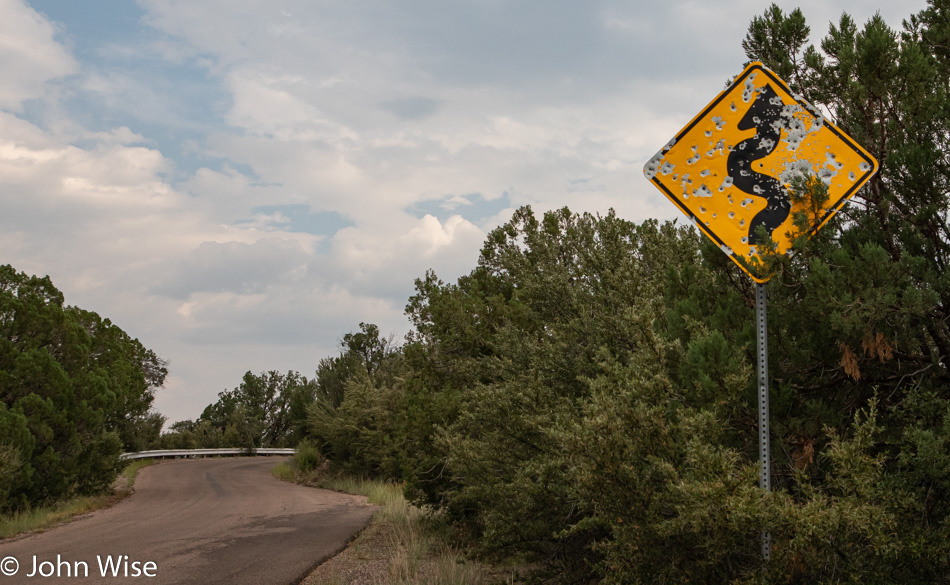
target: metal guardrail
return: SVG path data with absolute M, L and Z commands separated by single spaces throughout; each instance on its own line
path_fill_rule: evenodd
M 211 448 L 207 449 L 188 449 L 154 450 L 126 453 L 120 455 L 118 460 L 129 460 L 151 458 L 193 457 L 210 456 L 216 456 L 263 455 L 292 455 L 297 451 L 293 448 L 258 448 L 250 450 L 242 448 Z

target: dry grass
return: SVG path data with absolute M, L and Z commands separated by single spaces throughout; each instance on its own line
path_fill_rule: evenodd
M 79 497 L 53 506 L 35 508 L 29 511 L 0 517 L 0 538 L 7 538 L 29 532 L 43 531 L 79 516 L 108 506 L 122 499 L 122 495 L 111 495 L 106 495 Z
M 318 567 L 303 581 L 304 585 L 482 585 L 514 582 L 513 572 L 468 560 L 462 552 L 446 543 L 444 531 L 436 520 L 405 500 L 401 485 L 327 474 L 325 468 L 308 474 L 302 474 L 289 465 L 281 464 L 274 471 L 275 477 L 326 489 L 366 496 L 369 502 L 380 507 L 371 524 L 341 553 Z
M 0 516 L 0 540 L 27 533 L 44 531 L 80 516 L 113 505 L 131 494 L 136 475 L 141 468 L 151 465 L 157 462 L 151 459 L 131 461 L 120 474 L 111 493 L 91 496 L 78 497 L 49 506 L 39 507 L 23 512 Z
M 131 489 L 134 485 L 135 479 L 140 469 L 158 463 L 158 461 L 154 459 L 137 459 L 129 462 L 121 473 L 121 476 L 125 478 L 127 487 Z

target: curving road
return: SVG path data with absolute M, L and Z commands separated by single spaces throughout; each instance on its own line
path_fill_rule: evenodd
M 114 506 L 49 531 L 17 540 L 0 542 L 0 585 L 18 583 L 83 583 L 209 585 L 291 585 L 302 579 L 309 571 L 344 547 L 347 541 L 367 525 L 376 507 L 365 504 L 362 498 L 290 484 L 272 478 L 271 469 L 284 458 L 226 458 L 167 462 L 141 470 L 135 484 L 136 493 Z M 6 557 L 16 558 L 20 566 L 15 576 L 7 576 L 13 565 Z M 38 571 L 34 573 L 34 555 Z

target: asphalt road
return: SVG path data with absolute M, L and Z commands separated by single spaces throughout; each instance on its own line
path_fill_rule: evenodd
M 142 469 L 135 483 L 135 493 L 116 505 L 41 534 L 0 543 L 0 585 L 26 583 L 49 584 L 72 583 L 211 585 L 290 585 L 296 583 L 314 567 L 343 548 L 349 539 L 368 524 L 375 507 L 367 505 L 358 497 L 281 482 L 272 477 L 271 470 L 282 458 L 240 458 L 171 461 Z M 8 575 L 14 564 L 7 557 L 14 557 L 20 566 L 15 575 Z

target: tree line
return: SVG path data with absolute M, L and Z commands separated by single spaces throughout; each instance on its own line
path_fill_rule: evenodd
M 765 494 L 757 487 L 754 285 L 716 246 L 687 226 L 558 210 L 537 215 L 527 206 L 487 236 L 476 267 L 453 283 L 430 272 L 419 280 L 406 308 L 413 329 L 400 346 L 383 339 L 372 325 L 346 337 L 339 356 L 322 361 L 301 429 L 337 469 L 403 482 L 408 497 L 454 527 L 452 533 L 479 555 L 529 562 L 537 579 L 560 583 L 730 583 L 947 582 L 950 566 L 950 233 L 950 1 L 930 0 L 928 8 L 909 17 L 899 32 L 876 16 L 860 27 L 846 14 L 830 27 L 819 48 L 804 46 L 811 33 L 800 10 L 786 13 L 774 5 L 752 21 L 742 44 L 750 60 L 762 60 L 880 161 L 880 173 L 813 238 L 796 240 L 793 255 L 766 255 L 768 270 L 773 492 Z M 795 195 L 821 203 L 820 182 L 795 184 Z M 771 560 L 763 564 L 758 541 L 763 531 L 772 535 Z M 806 209 L 794 219 L 803 232 L 815 220 Z
M 123 451 L 138 451 L 157 441 L 165 418 L 151 409 L 155 389 L 161 386 L 167 373 L 165 362 L 113 323 L 90 311 L 64 305 L 64 297 L 48 277 L 30 276 L 8 265 L 0 266 L 0 512 L 16 512 L 70 497 L 98 492 L 110 486 L 119 471 L 118 455 Z
M 321 409 L 338 406 L 343 402 L 346 384 L 359 372 L 372 377 L 384 376 L 383 370 L 392 376 L 392 368 L 385 364 L 397 351 L 391 338 L 382 338 L 376 325 L 361 323 L 359 332 L 345 334 L 340 344 L 341 352 L 338 356 L 322 358 L 319 362 L 312 380 L 293 370 L 283 374 L 275 370 L 261 373 L 246 372 L 237 388 L 220 392 L 217 401 L 207 406 L 197 419 L 176 422 L 152 444 L 154 448 L 170 449 L 240 447 L 250 450 L 265 447 L 294 447 L 311 436 L 309 417 Z

